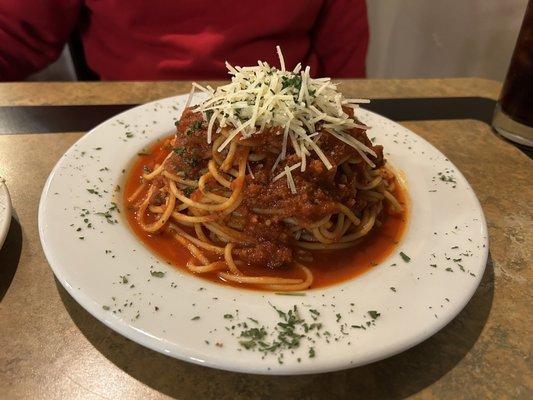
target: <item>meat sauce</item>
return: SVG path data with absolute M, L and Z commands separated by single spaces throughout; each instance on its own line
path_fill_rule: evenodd
M 366 164 L 355 149 L 317 127 L 319 134 L 316 142 L 334 168 L 327 169 L 314 153 L 307 157 L 308 168 L 302 171 L 298 168 L 291 173 L 299 192 L 293 194 L 287 184 L 287 177 L 273 182 L 271 172 L 275 175 L 300 161 L 300 157 L 295 154 L 292 146 L 288 146 L 286 158 L 277 163 L 278 156 L 282 150 L 282 131 L 278 128 L 271 128 L 240 141 L 239 152 L 247 146 L 253 150 L 254 159 L 248 159 L 248 172 L 244 188 L 243 200 L 238 210 L 241 215 L 237 223 L 244 227 L 244 237 L 233 252 L 239 259 L 249 264 L 276 269 L 294 261 L 294 245 L 291 232 L 284 220 L 291 217 L 302 224 L 315 222 L 330 214 L 336 214 L 339 210 L 338 203 L 351 207 L 365 207 L 366 203 L 362 201 L 356 201 L 356 182 Z M 181 118 L 176 124 L 177 130 L 175 138 L 171 141 L 171 157 L 166 164 L 166 169 L 187 179 L 197 180 L 212 156 L 211 145 L 207 144 L 207 129 L 203 114 L 194 112 L 190 108 L 185 110 Z M 377 167 L 383 165 L 382 147 L 372 145 L 364 130 L 355 128 L 348 132 L 353 137 L 375 151 L 377 157 L 370 157 Z M 355 172 L 347 178 L 340 167 L 348 158 L 361 160 L 354 166 Z M 255 212 L 257 208 L 265 210 L 276 210 L 276 215 Z M 211 189 L 217 185 L 214 178 L 209 178 L 207 186 Z M 214 128 L 212 138 L 215 142 L 220 135 Z M 344 110 L 353 116 L 353 109 L 347 108 Z
M 293 251 L 290 245 L 292 237 L 281 221 L 288 216 L 304 221 L 316 221 L 319 217 L 336 211 L 335 203 L 340 202 L 353 207 L 355 183 L 350 181 L 339 183 L 334 175 L 327 171 L 320 161 L 311 159 L 304 174 L 294 170 L 293 175 L 298 191 L 297 196 L 290 193 L 284 178 L 271 183 L 268 174 L 274 162 L 274 154 L 267 154 L 263 160 L 249 163 L 255 178 L 247 174 L 243 202 L 239 210 L 243 212 L 245 235 L 254 239 L 234 251 L 238 258 L 247 260 L 248 264 L 239 267 L 246 275 L 256 275 L 286 277 L 300 277 L 300 271 L 292 264 Z M 380 226 L 376 227 L 356 245 L 348 249 L 325 251 L 312 251 L 313 261 L 304 263 L 312 270 L 314 277 L 312 288 L 323 287 L 351 279 L 386 259 L 399 242 L 407 224 L 407 211 L 400 214 L 388 214 L 386 203 Z M 178 125 L 178 135 L 157 142 L 135 161 L 126 178 L 124 194 L 124 199 L 130 197 L 140 185 L 143 172 L 154 168 L 156 164 L 161 164 L 171 150 L 175 152 L 166 164 L 167 169 L 183 171 L 186 179 L 198 179 L 201 170 L 205 168 L 211 155 L 211 146 L 205 143 L 205 128 L 196 123 L 199 119 L 197 115 L 186 111 Z M 132 229 L 145 245 L 170 264 L 187 271 L 186 264 L 190 257 L 190 253 L 167 232 L 153 233 L 145 232 L 137 222 L 134 212 L 125 202 L 125 215 Z M 327 142 L 328 135 L 323 135 L 321 146 L 334 166 L 346 158 L 346 146 L 335 139 Z M 278 216 L 263 216 L 250 211 L 257 203 L 260 198 L 262 206 L 284 211 Z M 395 195 L 401 204 L 407 205 L 407 197 L 400 185 L 396 185 Z M 294 165 L 296 156 L 290 154 L 277 170 L 282 172 L 284 165 Z M 373 146 L 378 156 L 374 161 L 378 166 L 383 162 L 381 146 Z M 198 276 L 217 282 L 219 278 L 215 272 Z M 272 149 L 273 141 L 264 140 L 266 153 L 267 144 Z M 365 135 L 360 139 L 371 147 L 371 143 Z M 226 282 L 238 287 L 238 283 Z M 158 204 L 158 199 L 153 199 L 154 204 Z M 267 135 L 271 138 L 280 135 Z

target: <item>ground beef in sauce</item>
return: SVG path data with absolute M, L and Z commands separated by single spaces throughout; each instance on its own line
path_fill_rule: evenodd
M 193 112 L 189 108 L 184 111 L 180 120 L 176 122 L 176 134 L 171 144 L 172 148 L 172 155 L 165 165 L 166 170 L 175 174 L 180 173 L 185 179 L 198 179 L 202 171 L 207 168 L 207 164 L 212 155 L 212 146 L 206 142 L 206 124 L 201 114 Z
M 270 268 L 277 268 L 283 265 L 290 264 L 293 260 L 293 253 L 291 248 L 285 244 L 268 241 L 263 241 L 249 247 L 240 248 L 234 251 L 235 255 L 240 259 L 245 260 L 252 265 L 261 265 Z
M 254 265 L 263 265 L 272 268 L 277 268 L 293 261 L 293 252 L 291 246 L 292 236 L 283 219 L 291 218 L 303 223 L 315 222 L 327 215 L 338 211 L 337 203 L 341 203 L 357 210 L 365 204 L 356 204 L 356 182 L 364 167 L 364 161 L 351 166 L 355 174 L 347 178 L 337 167 L 349 158 L 361 159 L 358 153 L 351 147 L 324 131 L 316 142 L 334 167 L 329 171 L 313 151 L 307 159 L 307 171 L 301 172 L 299 168 L 291 172 L 298 192 L 292 195 L 285 177 L 273 182 L 272 177 L 283 171 L 284 167 L 293 165 L 300 161 L 290 145 L 285 160 L 281 161 L 271 176 L 271 170 L 278 155 L 282 144 L 282 137 L 279 130 L 268 130 L 242 142 L 254 145 L 254 152 L 265 157 L 259 161 L 249 161 L 249 167 L 254 175 L 246 174 L 243 200 L 237 211 L 241 214 L 240 219 L 247 240 L 237 245 L 234 251 L 238 258 Z M 207 166 L 207 162 L 212 156 L 212 146 L 206 141 L 206 125 L 202 115 L 187 109 L 178 123 L 176 135 L 172 143 L 173 154 L 165 167 L 175 173 L 180 173 L 190 179 L 198 179 Z M 384 164 L 382 146 L 373 146 L 364 130 L 355 128 L 349 132 L 352 136 L 374 150 L 378 157 L 370 157 L 378 168 Z M 257 214 L 253 209 L 273 209 L 279 213 L 274 216 Z M 210 180 L 208 187 L 214 183 Z

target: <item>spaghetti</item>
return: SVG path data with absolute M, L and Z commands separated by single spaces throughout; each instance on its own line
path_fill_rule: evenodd
M 308 68 L 302 71 L 300 66 L 287 72 L 280 52 L 281 70 L 261 62 L 255 67 L 227 67 L 233 76 L 232 83 L 214 90 L 194 84 L 209 96 L 200 106 L 186 107 L 178 123 L 175 136 L 164 141 L 164 159 L 142 172 L 137 189 L 125 200 L 142 231 L 152 234 L 164 233 L 173 237 L 177 245 L 185 247 L 191 255 L 186 267 L 195 274 L 216 274 L 221 281 L 278 291 L 301 291 L 313 286 L 313 273 L 308 266 L 317 251 L 335 251 L 352 247 L 380 225 L 385 213 L 402 213 L 405 209 L 395 196 L 398 183 L 394 174 L 385 164 L 381 146 L 374 146 L 365 133 L 366 127 L 353 115 L 359 99 L 344 99 L 330 79 L 311 79 Z M 287 277 L 274 274 L 252 275 L 245 273 L 246 265 L 260 266 L 268 270 L 280 271 L 290 265 L 299 269 L 299 277 Z

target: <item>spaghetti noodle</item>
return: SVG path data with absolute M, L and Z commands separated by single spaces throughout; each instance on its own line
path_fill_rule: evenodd
M 187 107 L 178 122 L 175 136 L 167 139 L 162 147 L 166 152 L 162 161 L 144 171 L 136 189 L 125 201 L 143 231 L 154 234 L 162 232 L 173 236 L 177 245 L 185 247 L 191 255 L 186 267 L 195 274 L 216 273 L 220 280 L 275 291 L 298 291 L 310 288 L 313 283 L 313 272 L 307 266 L 316 251 L 336 250 L 352 247 L 379 225 L 384 213 L 402 213 L 403 207 L 394 195 L 398 183 L 395 176 L 385 164 L 381 146 L 374 146 L 365 133 L 366 127 L 353 115 L 359 99 L 344 99 L 330 79 L 311 79 L 308 68 L 302 71 L 300 66 L 287 72 L 280 52 L 281 70 L 261 62 L 255 67 L 227 67 L 233 76 L 232 83 L 214 90 L 193 84 L 209 95 L 199 106 Z M 249 275 L 243 271 L 246 265 L 261 266 L 270 270 L 281 270 L 289 265 L 298 267 L 299 277 L 284 277 L 273 274 Z

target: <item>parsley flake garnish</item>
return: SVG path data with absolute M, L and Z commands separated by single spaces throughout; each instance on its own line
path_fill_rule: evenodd
M 283 76 L 282 79 L 282 89 L 289 88 L 287 87 L 292 87 L 296 89 L 299 93 L 301 87 L 302 81 L 302 80 L 301 76 L 297 75 L 293 75 L 292 77 Z
M 183 194 L 187 197 L 189 197 L 193 194 L 192 193 L 196 191 L 196 189 L 192 187 L 188 187 L 182 190 Z
M 407 263 L 410 262 L 411 258 L 406 254 L 403 252 L 401 252 L 399 253 L 403 261 Z
M 274 294 L 278 295 L 291 296 L 306 296 L 306 293 L 300 292 L 275 292 Z
M 368 311 L 369 316 L 374 320 L 378 318 L 381 314 L 379 312 L 372 310 L 370 311 Z
M 456 183 L 455 179 L 451 176 L 440 175 L 439 179 L 445 182 Z
M 202 126 L 202 121 L 194 121 L 189 127 L 186 132 L 187 135 L 190 135 L 201 128 Z

